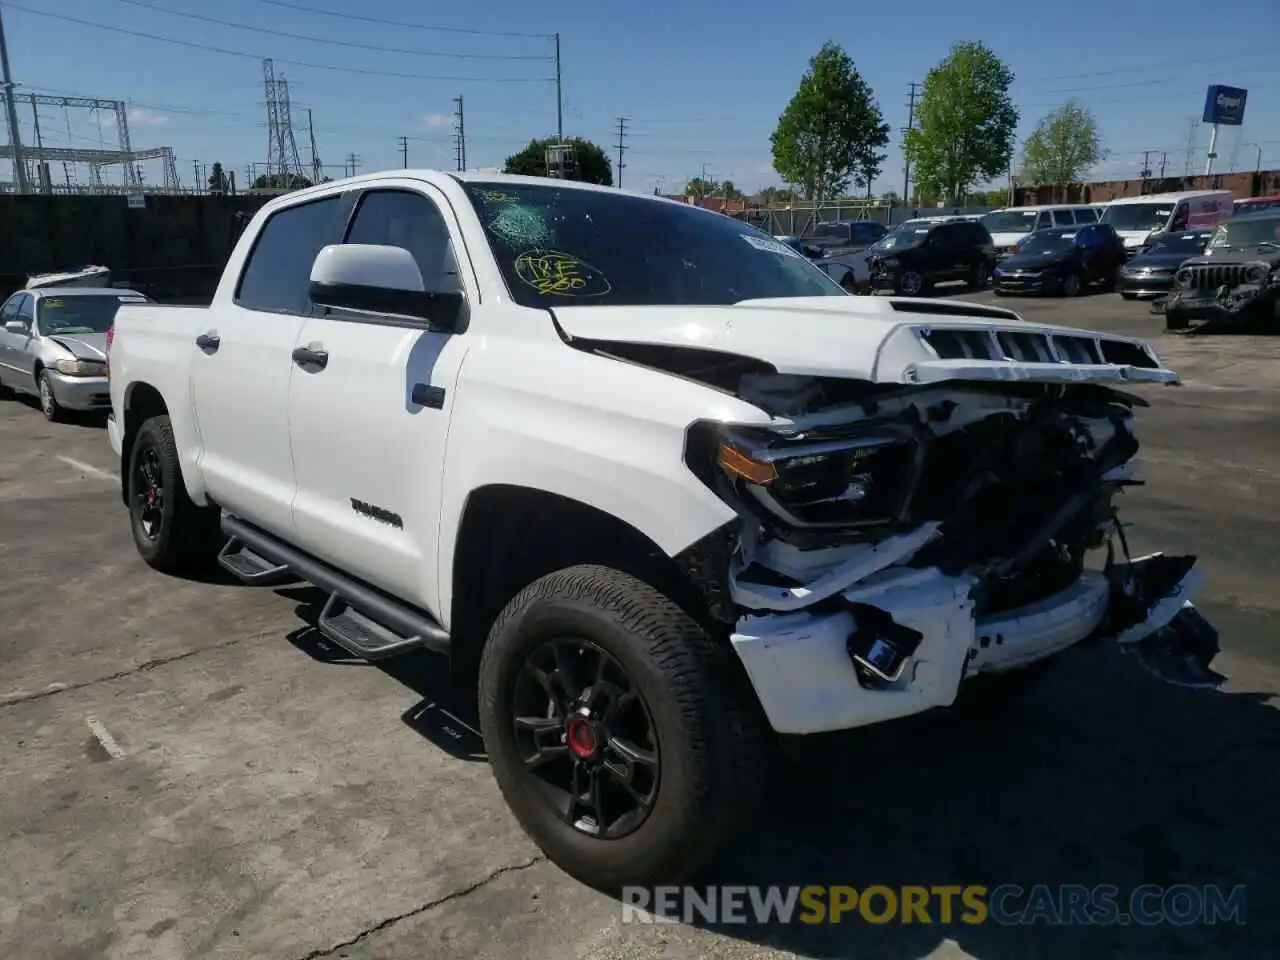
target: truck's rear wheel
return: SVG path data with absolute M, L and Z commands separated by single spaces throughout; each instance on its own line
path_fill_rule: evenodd
M 675 882 L 697 872 L 745 824 L 765 784 L 767 742 L 760 719 L 730 667 L 731 652 L 713 640 L 669 598 L 631 576 L 600 566 L 578 566 L 550 574 L 528 586 L 507 605 L 490 632 L 480 670 L 480 718 L 490 762 L 500 789 L 523 828 L 554 863 L 584 883 L 602 889 Z
M 124 479 L 134 541 L 140 555 L 151 567 L 164 572 L 178 572 L 195 567 L 212 559 L 219 545 L 219 512 L 215 509 L 197 506 L 187 495 L 169 417 L 159 416 L 145 421 L 139 429 L 130 451 L 126 475 Z

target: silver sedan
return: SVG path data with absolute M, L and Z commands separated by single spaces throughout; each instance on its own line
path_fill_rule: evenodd
M 57 422 L 65 411 L 106 410 L 111 406 L 107 376 L 106 337 L 120 304 L 147 302 L 145 297 L 131 290 L 81 287 L 51 287 L 18 291 L 0 306 L 0 393 L 10 390 L 37 396 L 46 419 Z

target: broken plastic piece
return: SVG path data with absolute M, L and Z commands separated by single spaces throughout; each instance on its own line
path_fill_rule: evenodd
M 1159 679 L 1173 685 L 1197 689 L 1216 689 L 1224 683 L 1226 678 L 1209 667 L 1220 650 L 1217 631 L 1195 608 L 1190 602 L 1186 602 L 1169 623 L 1132 647 L 1147 668 Z

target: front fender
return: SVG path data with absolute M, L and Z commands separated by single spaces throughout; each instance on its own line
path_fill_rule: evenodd
M 672 557 L 733 518 L 736 513 L 694 476 L 683 461 L 687 426 L 698 420 L 767 424 L 770 416 L 737 398 L 675 376 L 567 348 L 561 343 L 540 344 L 526 340 L 469 354 L 462 368 L 445 456 L 438 555 L 440 611 L 452 610 L 453 570 L 463 512 L 471 492 L 492 485 L 523 487 L 561 496 L 594 508 L 631 526 Z

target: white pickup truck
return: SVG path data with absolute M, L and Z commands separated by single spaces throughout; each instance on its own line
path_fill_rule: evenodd
M 777 737 L 853 728 L 950 705 L 970 691 L 1016 689 L 1047 658 L 1087 638 L 1112 637 L 1172 681 L 1212 684 L 1216 635 L 1187 602 L 1195 558 L 1130 558 L 1111 501 L 1133 478 L 1135 397 L 1118 387 L 1177 380 L 1143 342 L 1023 322 L 1014 312 L 961 301 L 852 297 L 789 247 L 733 219 L 658 198 L 550 179 L 400 171 L 323 184 L 271 200 L 247 225 L 209 307 L 123 306 L 109 346 L 110 428 L 138 552 L 159 571 L 213 560 L 249 583 L 306 580 L 330 595 L 317 627 L 338 646 L 370 660 L 424 647 L 447 654 L 455 678 L 477 692 L 486 751 L 502 793 L 531 838 L 568 872 L 599 887 L 675 881 L 707 863 L 753 812 Z

